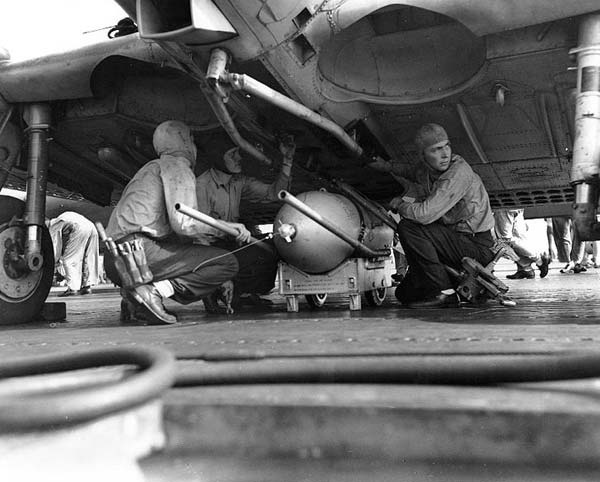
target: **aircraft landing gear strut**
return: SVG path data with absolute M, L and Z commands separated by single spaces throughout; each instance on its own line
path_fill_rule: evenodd
M 47 137 L 50 115 L 49 107 L 44 104 L 31 104 L 26 109 L 24 117 L 29 126 L 27 193 L 26 203 L 8 196 L 0 196 L 0 324 L 12 324 L 29 322 L 39 315 L 50 290 L 54 271 L 54 257 L 52 243 L 49 232 L 45 225 L 45 208 L 48 158 Z

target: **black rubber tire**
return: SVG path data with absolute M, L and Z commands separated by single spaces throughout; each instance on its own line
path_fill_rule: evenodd
M 305 298 L 309 305 L 314 308 L 322 308 L 324 305 L 327 299 L 327 293 L 323 293 L 319 294 L 315 294 L 305 295 Z
M 48 229 L 44 226 L 42 229 L 42 254 L 44 258 L 44 263 L 42 268 L 42 274 L 35 289 L 28 297 L 17 300 L 13 300 L 3 295 L 1 287 L 0 290 L 0 325 L 26 323 L 38 318 L 51 287 L 54 273 L 54 253 L 51 238 Z M 26 203 L 18 199 L 8 196 L 0 196 L 0 225 L 6 223 L 11 220 L 13 216 L 22 217 Z M 4 254 L 2 250 L 0 258 L 1 260 Z
M 377 307 L 382 305 L 386 297 L 387 293 L 387 288 L 379 288 L 364 292 L 365 299 L 368 305 L 373 307 Z

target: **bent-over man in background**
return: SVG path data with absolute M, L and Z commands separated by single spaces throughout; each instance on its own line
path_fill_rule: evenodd
M 71 211 L 67 211 L 48 221 L 49 230 L 52 240 L 56 264 L 62 267 L 61 273 L 65 278 L 67 289 L 57 296 L 87 295 L 92 293 L 92 286 L 98 284 L 99 272 L 99 246 L 98 233 L 93 223 L 83 215 Z

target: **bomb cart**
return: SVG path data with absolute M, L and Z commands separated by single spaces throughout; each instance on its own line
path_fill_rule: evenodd
M 302 193 L 296 197 L 286 191 L 280 191 L 279 198 L 285 203 L 275 217 L 273 228 L 275 234 L 274 243 L 282 259 L 278 266 L 279 293 L 285 297 L 288 312 L 297 312 L 299 308 L 298 297 L 303 295 L 312 307 L 318 308 L 324 305 L 328 294 L 349 294 L 349 310 L 361 310 L 361 294 L 370 306 L 380 306 L 386 297 L 387 289 L 392 286 L 392 276 L 396 271 L 392 247 L 394 240 L 394 229 L 363 203 L 340 194 L 320 190 Z

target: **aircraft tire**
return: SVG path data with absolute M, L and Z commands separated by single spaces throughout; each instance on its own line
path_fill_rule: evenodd
M 305 295 L 306 300 L 311 307 L 314 308 L 322 308 L 324 305 L 326 301 L 327 297 L 327 293 L 321 293 L 319 294 L 315 294 Z
M 14 279 L 8 276 L 5 266 L 6 247 L 0 243 L 1 248 L 0 279 L 0 325 L 10 324 L 27 323 L 38 317 L 51 288 L 54 272 L 54 256 L 52 242 L 48 229 L 44 226 L 42 230 L 42 253 L 44 260 L 42 268 L 38 271 L 20 279 Z M 8 226 L 8 222 L 15 216 L 22 218 L 25 206 L 24 201 L 8 196 L 0 196 L 0 236 L 10 230 L 21 229 Z M 14 295 L 17 291 L 22 295 Z
M 386 297 L 387 293 L 387 288 L 379 288 L 377 289 L 371 290 L 364 292 L 365 299 L 368 305 L 373 307 L 377 307 L 382 305 Z

